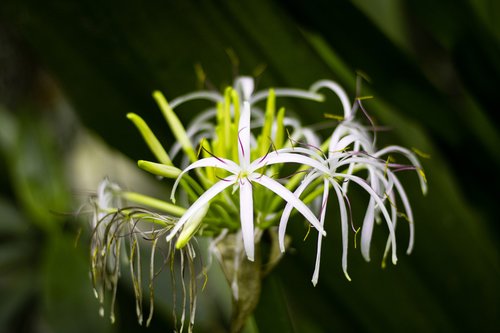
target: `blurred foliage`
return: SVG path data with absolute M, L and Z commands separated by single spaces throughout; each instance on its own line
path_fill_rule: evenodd
M 307 87 L 319 78 L 337 79 L 354 97 L 356 70 L 370 78 L 363 85 L 363 93 L 376 96 L 365 104 L 379 122 L 394 129 L 381 140 L 417 148 L 433 156 L 423 161 L 431 189 L 427 197 L 420 196 L 417 182 L 408 176 L 409 194 L 413 201 L 417 231 L 416 248 L 411 257 L 402 256 L 397 266 L 381 270 L 379 260 L 365 264 L 357 250 L 350 253 L 351 284 L 344 280 L 340 267 L 339 227 L 333 221 L 324 248 L 319 286 L 310 285 L 314 256 L 314 240 L 302 241 L 304 230 L 294 223 L 294 248 L 266 281 L 251 330 L 264 332 L 393 331 L 496 331 L 500 325 L 500 291 L 499 228 L 496 210 L 500 160 L 497 84 L 500 80 L 500 6 L 494 1 L 367 0 L 343 1 L 132 1 L 117 3 L 3 0 L 0 4 L 1 33 L 0 46 L 1 103 L 10 108 L 0 112 L 0 170 L 3 174 L 0 203 L 0 331 L 109 331 L 108 321 L 97 317 L 97 303 L 93 301 L 84 257 L 85 249 L 72 247 L 77 228 L 66 219 L 53 213 L 71 209 L 69 190 L 62 165 L 71 137 L 71 124 L 55 121 L 60 118 L 36 96 L 40 66 L 54 77 L 85 126 L 99 134 L 109 144 L 133 158 L 145 158 L 145 146 L 125 117 L 126 112 L 140 112 L 165 143 L 172 140 L 150 95 L 153 89 L 162 89 L 169 99 L 196 88 L 195 64 L 201 64 L 213 86 L 220 88 L 238 74 L 259 74 L 258 85 Z M 301 116 L 311 124 L 322 120 L 322 111 Z M 384 239 L 375 239 L 374 258 L 380 258 Z M 124 315 L 116 325 L 123 331 L 133 317 Z M 186 121 L 195 114 L 185 107 L 179 117 Z M 155 322 L 168 325 L 161 320 L 169 315 L 156 312 Z M 287 107 L 297 112 L 305 105 L 293 104 Z M 406 231 L 401 226 L 398 239 L 404 240 Z M 337 107 L 335 103 L 324 105 L 324 111 Z M 228 48 L 239 58 L 230 60 Z M 14 44 L 2 36 L 13 36 Z M 120 304 L 130 302 L 120 297 Z

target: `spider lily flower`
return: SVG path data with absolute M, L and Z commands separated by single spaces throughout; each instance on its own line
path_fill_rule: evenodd
M 233 300 L 255 304 L 257 297 L 244 283 L 252 284 L 248 277 L 260 279 L 262 255 L 255 248 L 264 232 L 271 232 L 273 252 L 284 253 L 286 232 L 290 216 L 298 212 L 308 224 L 318 231 L 316 260 L 312 281 L 315 286 L 319 278 L 322 245 L 330 200 L 338 205 L 342 244 L 342 268 L 346 278 L 350 280 L 347 270 L 350 224 L 355 233 L 361 232 L 361 253 L 366 260 L 370 261 L 370 248 L 375 222 L 386 222 L 388 237 L 382 261 L 383 266 L 388 255 L 396 265 L 397 255 L 395 231 L 398 217 L 403 216 L 409 223 L 410 237 L 407 253 L 411 252 L 414 242 L 413 214 L 408 196 L 397 175 L 399 171 L 410 169 L 417 171 L 424 194 L 428 190 L 420 162 L 410 150 L 397 146 L 391 146 L 378 150 L 373 130 L 356 119 L 356 111 L 360 108 L 366 114 L 360 102 L 352 104 L 344 90 L 336 82 L 325 80 L 317 81 L 308 90 L 283 88 L 255 91 L 253 78 L 238 76 L 233 85 L 222 92 L 203 91 L 187 94 L 168 102 L 161 92 L 155 91 L 153 95 L 176 141 L 167 151 L 142 118 L 134 114 L 127 115 L 139 131 L 157 161 L 138 161 L 139 168 L 168 181 L 174 181 L 170 198 L 172 203 L 123 190 L 109 182 L 103 182 L 94 201 L 96 212 L 93 220 L 92 269 L 95 286 L 103 281 L 102 272 L 111 271 L 114 275 L 105 282 L 116 290 L 119 248 L 128 245 L 134 289 L 137 299 L 142 298 L 138 270 L 138 237 L 153 240 L 153 251 L 163 238 L 171 252 L 179 251 L 182 262 L 194 260 L 193 238 L 200 236 L 213 239 L 209 249 L 217 248 L 222 267 L 231 267 L 225 272 L 233 292 Z M 295 98 L 324 102 L 326 89 L 332 91 L 340 100 L 344 116 L 325 140 L 311 128 L 304 127 L 299 120 L 285 113 L 285 109 L 276 107 L 277 98 Z M 353 186 L 360 188 L 369 198 L 361 227 L 356 230 L 350 216 L 349 188 Z M 175 112 L 176 108 L 194 100 L 206 100 L 213 105 L 202 111 L 185 129 Z M 392 157 L 396 153 L 409 161 L 409 165 L 396 164 Z M 253 309 L 245 304 L 245 313 L 234 316 L 245 319 Z M 123 207 L 125 201 L 150 209 Z M 398 210 L 397 203 L 402 203 L 403 212 Z M 99 298 L 104 289 L 96 288 Z M 190 307 L 191 313 L 194 318 L 194 308 Z M 197 284 L 194 277 L 190 283 Z
M 377 152 L 375 145 L 367 129 L 358 123 L 354 118 L 354 113 L 356 109 L 352 107 L 343 89 L 335 83 L 330 81 L 319 81 L 310 88 L 315 91 L 325 87 L 331 89 L 340 98 L 344 111 L 344 119 L 331 134 L 328 149 L 328 157 L 325 157 L 320 148 L 316 148 L 317 151 L 300 148 L 296 149 L 320 162 L 326 170 L 317 167 L 305 176 L 299 186 L 295 189 L 294 194 L 299 198 L 316 180 L 323 188 L 320 215 L 320 223 L 323 228 L 325 218 L 330 186 L 334 189 L 338 202 L 340 213 L 342 241 L 342 267 L 346 278 L 351 281 L 347 271 L 348 236 L 348 218 L 346 202 L 349 183 L 354 182 L 366 191 L 370 197 L 369 202 L 361 230 L 361 249 L 365 260 L 370 261 L 369 251 L 375 218 L 381 213 L 388 226 L 389 234 L 383 260 L 384 266 L 386 257 L 392 247 L 392 261 L 395 265 L 397 261 L 395 231 L 397 218 L 396 197 L 396 191 L 403 203 L 410 228 L 410 240 L 407 253 L 412 251 L 414 235 L 413 216 L 409 202 L 403 187 L 391 168 L 401 168 L 401 165 L 389 164 L 379 158 L 391 152 L 399 152 L 407 157 L 418 171 L 424 195 L 426 191 L 425 178 L 417 158 L 407 149 L 396 146 L 391 146 Z M 287 204 L 280 219 L 279 230 L 279 243 L 281 251 L 284 251 L 284 241 L 286 225 L 293 207 Z M 318 280 L 321 255 L 322 236 L 318 235 L 316 263 L 312 281 L 315 286 Z M 369 175 L 367 180 L 353 174 L 361 170 L 367 170 Z M 385 204 L 387 200 L 391 204 L 390 213 Z M 343 183 L 341 187 L 339 182 Z
M 253 183 L 256 183 L 270 190 L 282 198 L 300 212 L 321 234 L 325 234 L 316 217 L 304 203 L 296 198 L 291 192 L 278 182 L 257 171 L 266 165 L 277 163 L 305 161 L 305 157 L 300 155 L 290 153 L 286 154 L 275 154 L 261 157 L 250 164 L 250 105 L 249 98 L 253 90 L 253 82 L 249 79 L 241 81 L 243 96 L 243 107 L 238 126 L 238 142 L 233 142 L 238 145 L 238 164 L 231 160 L 215 157 L 211 157 L 199 160 L 184 169 L 177 179 L 174 185 L 171 198 L 175 202 L 175 191 L 183 174 L 193 169 L 203 167 L 212 167 L 227 170 L 231 175 L 217 182 L 204 193 L 190 207 L 180 219 L 167 238 L 167 242 L 182 228 L 184 224 L 214 197 L 229 187 L 234 186 L 233 191 L 239 188 L 240 204 L 240 218 L 244 247 L 249 260 L 254 261 L 254 230 Z

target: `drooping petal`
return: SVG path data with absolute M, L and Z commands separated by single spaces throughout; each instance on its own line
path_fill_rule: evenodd
M 284 209 L 280 219 L 278 231 L 278 236 L 279 244 L 281 252 L 285 252 L 285 234 L 288 221 L 292 210 L 294 206 L 290 203 L 287 203 Z M 318 178 L 322 174 L 318 173 L 310 173 L 302 182 L 297 188 L 294 192 L 294 195 L 299 198 L 304 190 L 311 184 L 311 182 Z
M 339 206 L 341 218 L 341 224 L 342 246 L 342 265 L 343 271 L 347 280 L 352 281 L 347 271 L 348 246 L 348 218 L 346 206 L 343 195 L 342 189 L 338 183 L 331 179 L 330 180 L 336 193 L 337 198 Z
M 370 197 L 362 225 L 361 232 L 361 252 L 365 260 L 368 262 L 371 260 L 370 255 L 370 248 L 373 231 L 375 218 L 375 200 L 371 197 Z
M 267 188 L 275 193 L 281 197 L 287 202 L 289 203 L 303 215 L 322 235 L 326 236 L 326 233 L 321 226 L 320 222 L 317 218 L 305 204 L 290 191 L 282 185 L 276 181 L 267 176 L 263 175 L 255 174 L 250 175 L 251 180 Z
M 244 246 L 247 256 L 250 261 L 254 261 L 254 229 L 253 206 L 253 196 L 252 185 L 248 179 L 242 179 L 239 186 L 240 190 L 240 217 L 242 232 Z
M 321 206 L 320 220 L 320 224 L 324 229 L 324 222 L 325 218 L 329 192 L 329 182 L 327 178 L 324 178 L 323 190 L 323 194 Z M 321 253 L 322 242 L 323 236 L 320 234 L 318 234 L 317 245 L 317 252 L 314 272 L 313 273 L 312 282 L 315 287 L 318 281 L 320 265 Z
M 391 205 L 391 213 L 393 224 L 394 230 L 396 230 L 397 224 L 397 212 L 396 203 L 395 205 L 396 200 L 394 192 L 389 192 L 388 194 Z M 391 247 L 391 243 L 389 238 L 388 238 L 384 252 L 382 262 L 382 267 L 385 267 L 385 264 L 386 258 L 389 252 Z
M 425 194 L 427 193 L 427 185 L 426 180 L 423 174 L 423 169 L 417 157 L 409 150 L 405 148 L 398 146 L 389 146 L 380 150 L 374 154 L 375 157 L 379 157 L 387 154 L 393 152 L 397 152 L 403 155 L 408 158 L 413 165 L 417 169 L 417 173 L 419 178 L 422 192 Z
M 409 244 L 407 250 L 407 254 L 410 254 L 413 248 L 414 242 L 414 225 L 413 214 L 411 206 L 408 198 L 404 188 L 397 177 L 391 172 L 387 174 L 393 179 L 394 183 L 404 207 L 409 226 L 409 235 L 410 233 Z
M 182 216 L 178 221 L 175 226 L 170 232 L 166 239 L 168 243 L 186 222 L 190 218 L 199 210 L 203 208 L 207 204 L 217 195 L 233 184 L 237 181 L 237 176 L 232 175 L 216 183 L 200 196 L 189 208 Z
M 339 177 L 342 178 L 347 178 L 361 186 L 370 196 L 380 208 L 385 219 L 389 230 L 389 235 L 391 239 L 392 247 L 392 260 L 393 264 L 397 264 L 396 247 L 396 243 L 394 230 L 392 221 L 386 208 L 383 202 L 378 195 L 364 180 L 357 176 L 338 173 L 334 173 L 332 176 L 335 178 Z

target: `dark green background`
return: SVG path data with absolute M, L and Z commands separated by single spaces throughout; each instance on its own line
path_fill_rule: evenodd
M 117 2 L 71 1 L 23 1 L 3 0 L 0 4 L 0 103 L 9 116 L 0 118 L 0 154 L 0 332 L 134 332 L 139 330 L 134 321 L 132 291 L 123 284 L 119 294 L 119 322 L 113 326 L 97 316 L 97 306 L 90 291 L 85 244 L 75 248 L 76 220 L 52 213 L 74 209 L 61 161 L 70 148 L 76 121 L 64 119 L 50 108 L 59 97 L 51 82 L 56 82 L 84 125 L 101 136 L 106 142 L 134 159 L 150 157 L 138 135 L 125 117 L 126 112 L 141 113 L 163 140 L 171 140 L 150 95 L 152 90 L 161 89 L 170 99 L 198 87 L 193 65 L 200 64 L 215 87 L 230 84 L 236 74 L 250 74 L 266 65 L 257 86 L 292 86 L 306 88 L 320 78 L 337 80 L 354 96 L 356 71 L 361 71 L 371 79 L 363 84 L 364 91 L 376 97 L 364 103 L 378 122 L 393 129 L 380 141 L 415 147 L 433 156 L 423 162 L 429 182 L 429 195 L 422 197 L 415 177 L 403 177 L 412 198 L 416 223 L 416 247 L 411 257 L 403 254 L 406 238 L 405 226 L 400 228 L 400 259 L 397 267 L 379 268 L 384 231 L 377 230 L 371 263 L 364 263 L 358 250 L 351 249 L 349 265 L 353 283 L 346 282 L 340 268 L 340 244 L 335 222 L 324 245 L 321 276 L 316 289 L 310 283 L 314 262 L 314 239 L 302 243 L 303 229 L 292 226 L 297 251 L 287 255 L 266 283 L 254 318 L 259 332 L 432 332 L 475 331 L 494 332 L 500 329 L 500 280 L 498 198 L 500 155 L 498 86 L 500 81 L 500 5 L 494 1 L 411 0 L 371 1 L 127 1 Z M 308 123 L 321 122 L 323 111 L 335 110 L 336 103 L 324 105 L 317 113 L 300 113 L 302 104 L 288 105 Z M 170 312 L 157 310 L 150 332 L 169 330 Z M 228 324 L 216 315 L 195 331 L 218 329 Z M 239 58 L 239 65 L 231 64 L 226 51 L 230 47 Z M 185 108 L 179 117 L 186 122 L 197 110 Z

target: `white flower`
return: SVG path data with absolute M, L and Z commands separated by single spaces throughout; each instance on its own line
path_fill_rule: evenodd
M 344 120 L 338 125 L 330 136 L 327 157 L 321 154 L 319 148 L 315 151 L 311 149 L 295 148 L 295 151 L 308 155 L 321 163 L 324 168 L 316 168 L 310 171 L 295 190 L 294 194 L 298 197 L 315 181 L 322 178 L 323 191 L 320 214 L 320 223 L 323 228 L 328 201 L 330 184 L 334 189 L 338 202 L 340 213 L 342 240 L 342 267 L 346 278 L 350 280 L 347 270 L 348 238 L 348 210 L 346 205 L 348 189 L 350 182 L 354 182 L 366 191 L 370 197 L 361 231 L 361 250 L 365 260 L 370 261 L 369 252 L 375 218 L 381 213 L 387 224 L 389 235 L 384 255 L 384 261 L 391 248 L 393 265 L 397 263 L 395 230 L 398 212 L 396 205 L 396 192 L 403 203 L 410 228 L 410 240 L 407 253 L 412 250 L 414 235 L 413 217 L 410 204 L 403 187 L 391 168 L 410 168 L 383 161 L 380 157 L 392 152 L 397 152 L 406 156 L 418 172 L 424 194 L 426 193 L 426 185 L 422 170 L 417 158 L 407 149 L 397 146 L 390 146 L 377 152 L 374 141 L 366 128 L 354 120 L 354 116 L 356 109 L 352 107 L 344 90 L 334 82 L 324 80 L 312 85 L 311 90 L 315 92 L 321 88 L 325 87 L 330 89 L 337 94 L 341 101 L 344 113 Z M 287 204 L 282 214 L 279 226 L 279 237 L 280 249 L 284 252 L 285 229 L 293 207 Z M 318 236 L 316 263 L 312 281 L 315 286 L 318 282 L 321 253 L 322 235 Z M 355 175 L 355 171 L 366 169 L 369 175 L 367 180 Z M 389 200 L 391 215 L 384 204 Z
M 249 99 L 253 90 L 253 83 L 251 79 L 245 80 L 241 80 L 243 100 L 243 109 L 240 117 L 238 129 L 238 142 L 232 143 L 238 145 L 239 163 L 226 159 L 216 157 L 204 158 L 193 163 L 180 174 L 175 183 L 172 192 L 172 201 L 178 184 L 183 175 L 190 170 L 202 167 L 214 167 L 228 171 L 231 175 L 217 182 L 198 198 L 180 219 L 167 238 L 168 242 L 191 217 L 217 195 L 229 187 L 234 185 L 234 190 L 239 189 L 240 203 L 240 220 L 244 246 L 248 259 L 254 261 L 254 233 L 253 196 L 252 183 L 260 184 L 280 196 L 290 205 L 299 211 L 321 234 L 326 235 L 318 220 L 308 207 L 291 192 L 278 182 L 258 171 L 265 166 L 278 163 L 300 163 L 307 162 L 306 157 L 298 154 L 273 152 L 250 163 L 250 116 L 251 109 Z

